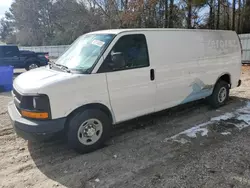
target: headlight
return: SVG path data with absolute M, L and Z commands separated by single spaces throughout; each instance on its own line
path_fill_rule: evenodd
M 47 95 L 38 95 L 36 96 L 23 96 L 22 99 L 20 106 L 20 109 L 22 116 L 35 119 L 47 119 L 51 117 L 49 99 Z

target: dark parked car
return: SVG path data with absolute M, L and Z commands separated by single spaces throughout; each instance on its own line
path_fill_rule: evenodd
M 0 66 L 4 66 L 9 65 L 13 66 L 15 68 L 24 68 L 27 70 L 28 70 L 42 66 L 48 65 L 49 59 L 49 55 L 50 54 L 41 52 L 37 53 L 38 52 L 19 50 L 18 47 L 15 45 L 0 45 Z

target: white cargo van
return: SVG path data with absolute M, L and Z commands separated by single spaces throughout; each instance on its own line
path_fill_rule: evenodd
M 208 98 L 212 106 L 217 107 L 224 105 L 228 98 L 230 89 L 240 85 L 241 63 L 241 51 L 240 42 L 236 33 L 232 31 L 172 29 L 122 29 L 120 30 L 107 30 L 88 33 L 78 38 L 58 60 L 46 67 L 34 69 L 20 75 L 15 79 L 13 92 L 14 100 L 8 105 L 8 111 L 16 132 L 24 138 L 48 136 L 60 131 L 65 131 L 69 145 L 80 152 L 88 152 L 99 148 L 109 136 L 112 125 L 144 115 L 203 98 Z

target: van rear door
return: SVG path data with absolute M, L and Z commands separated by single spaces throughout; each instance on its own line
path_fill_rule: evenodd
M 98 72 L 101 73 L 106 73 L 107 80 L 110 98 L 110 102 L 117 122 L 119 122 L 137 117 L 146 114 L 150 113 L 154 111 L 155 100 L 156 86 L 154 76 L 154 70 L 149 62 L 149 57 L 146 39 L 143 34 L 134 34 L 124 35 L 124 34 L 113 41 L 114 46 L 110 47 L 111 51 L 107 50 L 107 55 Z M 112 59 L 115 56 L 111 54 L 122 54 L 122 58 L 120 55 L 120 61 L 119 66 L 110 67 L 114 63 Z

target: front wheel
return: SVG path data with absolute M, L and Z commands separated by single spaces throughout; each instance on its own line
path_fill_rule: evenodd
M 224 105 L 227 101 L 229 97 L 229 84 L 226 82 L 222 80 L 221 80 L 217 82 L 215 86 L 214 90 L 212 94 L 209 98 L 209 101 L 212 107 L 217 108 Z
M 69 121 L 67 133 L 67 137 L 69 146 L 77 151 L 77 152 L 82 153 L 86 153 L 91 152 L 100 148 L 108 138 L 110 134 L 111 128 L 111 121 L 109 117 L 103 112 L 99 110 L 92 109 L 90 110 L 84 110 L 83 112 L 79 112 L 72 117 Z

